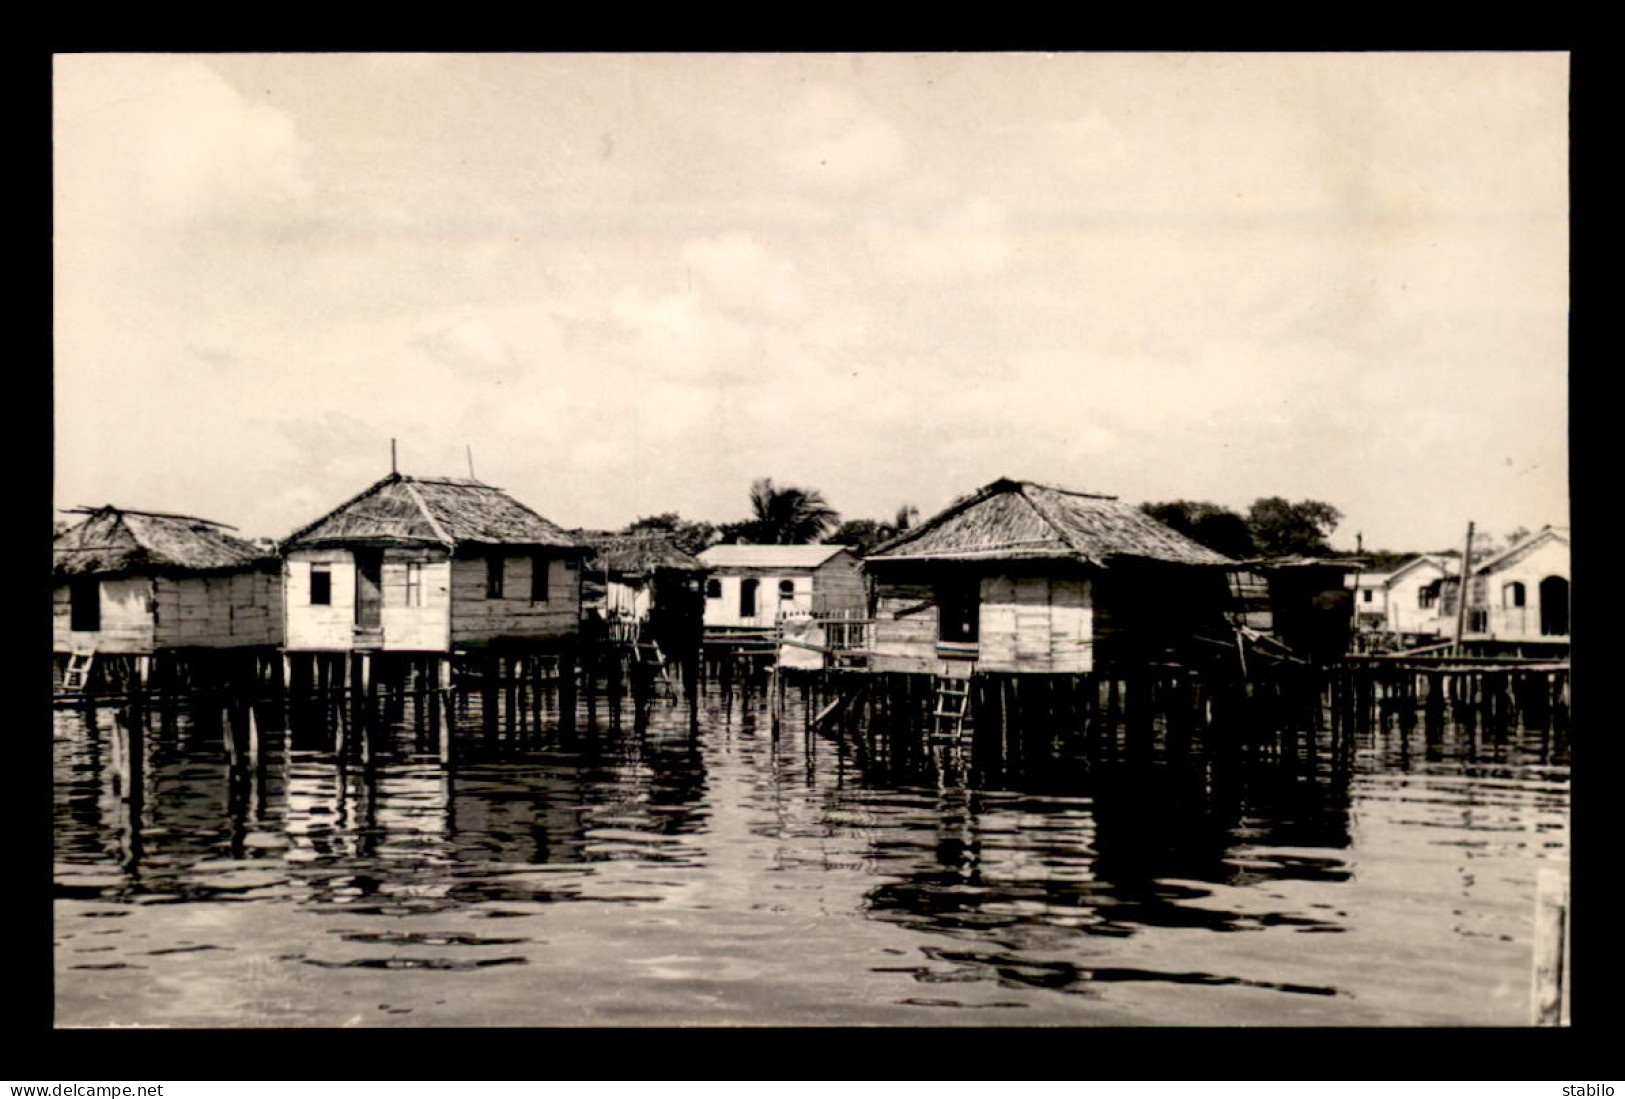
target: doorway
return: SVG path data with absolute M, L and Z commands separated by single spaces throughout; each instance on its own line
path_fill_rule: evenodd
M 1540 631 L 1543 636 L 1567 636 L 1570 630 L 1569 615 L 1570 608 L 1569 597 L 1570 582 L 1565 578 L 1556 575 L 1544 578 L 1539 584 Z
M 362 627 L 377 628 L 381 626 L 382 588 L 381 581 L 382 549 L 359 549 L 355 551 L 356 583 L 355 624 Z

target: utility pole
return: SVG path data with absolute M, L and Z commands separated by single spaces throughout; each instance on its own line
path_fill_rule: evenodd
M 1463 634 L 1464 636 L 1470 587 L 1470 568 L 1474 529 L 1474 523 L 1469 521 L 1463 553 L 1458 586 L 1458 602 L 1454 654 L 1460 656 L 1464 655 Z

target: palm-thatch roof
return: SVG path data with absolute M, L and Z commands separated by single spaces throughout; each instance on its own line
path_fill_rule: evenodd
M 1114 496 L 1091 494 L 1029 482 L 1001 478 L 876 548 L 864 561 L 884 564 L 889 561 L 922 561 L 1071 560 L 1106 567 L 1112 560 L 1133 558 L 1189 565 L 1231 566 L 1230 559 L 1201 545 Z
M 58 577 L 150 571 L 223 571 L 257 567 L 270 558 L 264 550 L 245 540 L 226 533 L 230 528 L 212 521 L 188 516 L 130 510 L 109 505 L 73 510 L 88 517 L 55 535 L 53 572 Z
M 577 543 L 590 547 L 590 552 L 583 565 L 588 572 L 607 573 L 629 577 L 653 575 L 656 571 L 666 569 L 687 572 L 708 572 L 706 564 L 681 549 L 677 544 L 675 535 L 665 532 L 615 533 L 600 531 L 574 530 L 569 534 Z
M 291 534 L 282 544 L 283 549 L 346 544 L 433 544 L 452 550 L 463 543 L 580 548 L 562 529 L 499 489 L 474 479 L 409 477 L 394 472 L 329 513 Z

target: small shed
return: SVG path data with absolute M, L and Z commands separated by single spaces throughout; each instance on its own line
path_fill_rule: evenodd
M 53 641 L 57 653 L 148 654 L 164 650 L 272 647 L 282 643 L 281 574 L 274 554 L 228 532 L 233 529 L 215 521 L 177 514 L 140 511 L 108 505 L 72 510 L 86 517 L 56 534 L 53 546 L 54 572 Z
M 583 568 L 583 614 L 599 613 L 613 639 L 625 641 L 650 641 L 658 645 L 663 653 L 672 656 L 697 652 L 703 629 L 705 563 L 681 549 L 672 534 L 662 532 L 616 533 L 577 530 L 571 535 L 590 549 Z
M 1359 560 L 1329 557 L 1291 556 L 1246 561 L 1246 567 L 1267 580 L 1272 636 L 1302 656 L 1319 663 L 1334 662 L 1350 651 L 1354 630 L 1355 597 L 1348 578 L 1360 572 Z
M 579 564 L 587 549 L 553 523 L 494 486 L 472 479 L 391 474 L 325 515 L 291 534 L 281 545 L 286 596 L 286 648 L 297 652 L 378 650 L 437 653 L 494 646 L 542 648 L 577 636 L 581 604 Z
M 727 544 L 709 547 L 697 556 L 712 573 L 706 582 L 704 620 L 706 628 L 773 628 L 786 618 L 861 616 L 866 609 L 866 592 L 858 560 L 847 546 L 832 544 L 784 545 Z
M 1104 663 L 1158 658 L 1195 637 L 1229 638 L 1232 631 L 1224 616 L 1230 599 L 1226 573 L 1233 563 L 1115 497 L 1000 478 L 873 551 L 862 564 L 874 582 L 875 614 L 871 668 L 876 671 L 927 672 L 940 670 L 940 661 L 974 661 L 976 670 L 1005 673 L 1084 673 Z

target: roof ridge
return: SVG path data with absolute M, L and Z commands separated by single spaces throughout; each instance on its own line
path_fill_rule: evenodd
M 1090 492 L 1036 481 L 1021 481 L 1015 483 L 1070 495 L 1093 499 L 1111 500 L 1115 501 L 1120 499 L 1119 495 Z
M 448 532 L 444 529 L 430 510 L 426 502 L 416 488 L 415 482 L 410 479 L 402 479 L 403 486 L 418 506 L 431 528 L 447 546 L 456 546 L 455 540 L 449 537 Z
M 1086 561 L 1096 564 L 1101 563 L 1080 546 L 1077 542 L 1046 509 L 1027 491 L 1028 487 L 1045 488 L 1045 486 L 1032 482 L 1023 483 L 1018 493 L 1028 504 L 1044 523 L 1048 525 L 1057 535 L 1061 541 Z

